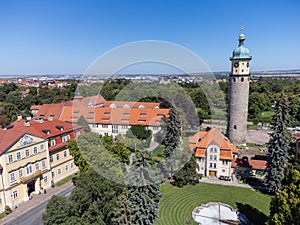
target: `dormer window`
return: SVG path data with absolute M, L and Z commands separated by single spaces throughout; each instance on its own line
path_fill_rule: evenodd
M 110 112 L 104 112 L 104 115 L 110 115 Z
M 145 106 L 143 105 L 139 105 L 138 108 L 145 108 Z
M 140 113 L 140 116 L 146 116 L 146 113 Z
M 126 104 L 122 107 L 125 108 L 129 108 L 131 107 L 127 104 Z
M 51 133 L 50 130 L 44 129 L 43 128 L 42 132 L 48 135 Z
M 54 126 L 61 131 L 65 130 L 64 129 L 64 127 L 62 126 L 56 125 L 58 126 Z
M 110 106 L 110 108 L 116 108 L 116 104 L 112 103 Z

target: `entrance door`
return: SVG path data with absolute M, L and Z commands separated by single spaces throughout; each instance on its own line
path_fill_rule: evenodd
M 216 171 L 209 171 L 209 176 L 214 177 L 216 176 Z
M 31 193 L 35 191 L 35 180 L 31 180 L 33 181 L 28 182 L 27 187 L 28 192 L 28 196 L 30 196 Z

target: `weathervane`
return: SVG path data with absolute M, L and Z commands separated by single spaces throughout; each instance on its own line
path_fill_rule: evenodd
M 244 30 L 244 28 L 242 27 L 240 28 L 241 34 L 242 34 Z

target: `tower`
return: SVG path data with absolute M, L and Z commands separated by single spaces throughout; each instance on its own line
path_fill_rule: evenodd
M 230 57 L 231 65 L 231 72 L 229 78 L 230 85 L 229 94 L 229 102 L 227 131 L 227 135 L 232 143 L 236 145 L 246 145 L 247 126 L 248 104 L 249 92 L 250 72 L 250 61 L 252 58 L 249 53 L 248 49 L 244 47 L 245 36 L 242 32 L 239 36 L 239 46 L 234 50 L 231 59 Z

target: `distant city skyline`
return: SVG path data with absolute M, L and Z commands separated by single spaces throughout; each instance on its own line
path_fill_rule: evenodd
M 160 40 L 174 43 L 184 47 L 194 52 L 206 62 L 212 71 L 229 71 L 231 66 L 229 59 L 233 50 L 237 47 L 240 28 L 244 26 L 244 33 L 246 37 L 245 46 L 249 49 L 252 56 L 251 71 L 272 70 L 285 70 L 300 69 L 299 53 L 300 49 L 299 39 L 300 33 L 299 27 L 300 15 L 298 11 L 300 7 L 300 2 L 296 0 L 281 1 L 255 0 L 243 2 L 234 0 L 230 1 L 200 1 L 196 0 L 186 1 L 163 1 L 159 0 L 145 1 L 134 0 L 130 1 L 115 0 L 107 1 L 82 1 L 60 1 L 56 0 L 46 1 L 32 0 L 28 1 L 0 1 L 0 75 L 35 74 L 83 74 L 90 64 L 101 55 L 114 48 L 127 43 L 144 40 Z M 131 66 L 119 72 L 125 73 L 171 73 L 177 69 L 167 66 L 153 66 Z

